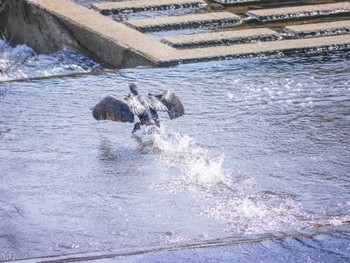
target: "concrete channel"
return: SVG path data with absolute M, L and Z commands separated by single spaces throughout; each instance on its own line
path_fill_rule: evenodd
M 306 52 L 317 53 L 350 49 L 349 24 L 350 2 L 346 1 L 322 1 L 318 4 L 294 4 L 290 7 L 264 8 L 264 1 L 227 1 L 220 4 L 202 0 L 145 0 L 97 3 L 88 8 L 69 0 L 14 0 L 8 2 L 2 10 L 0 18 L 0 32 L 14 44 L 25 43 L 40 53 L 50 53 L 65 49 L 73 49 L 111 68 L 125 68 L 145 65 L 158 66 L 171 66 L 181 63 L 276 54 L 291 55 L 299 55 Z M 120 20 L 115 14 L 125 15 L 151 11 L 156 13 L 162 10 L 170 10 L 168 16 L 133 20 L 128 19 Z M 148 32 L 169 31 L 171 36 L 156 39 Z M 194 34 L 187 35 L 171 34 L 172 30 L 182 30 L 192 28 Z M 280 20 L 286 20 L 284 26 L 277 31 L 272 24 Z M 190 9 L 195 11 L 174 16 L 170 14 L 176 9 L 183 11 Z M 240 4 L 244 4 L 248 11 L 243 14 L 234 10 Z M 198 34 L 195 30 L 204 29 L 208 32 Z M 318 20 L 310 22 L 311 17 Z M 249 24 L 254 21 L 255 27 Z M 323 22 L 324 17 L 329 20 Z

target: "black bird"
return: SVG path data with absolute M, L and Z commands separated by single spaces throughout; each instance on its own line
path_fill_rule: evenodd
M 169 118 L 172 119 L 179 117 L 185 114 L 184 108 L 179 98 L 171 91 L 166 91 L 159 95 L 147 94 L 149 96 L 139 95 L 137 86 L 133 83 L 129 85 L 130 91 L 133 95 L 130 94 L 123 99 L 113 95 L 108 95 L 92 108 L 93 117 L 97 120 L 109 120 L 119 122 L 134 122 L 134 115 L 138 115 L 139 121 L 134 126 L 133 133 L 140 129 L 141 125 L 147 125 L 146 132 L 148 133 L 152 132 L 158 127 L 160 127 L 159 117 L 157 111 L 161 111 L 168 112 Z

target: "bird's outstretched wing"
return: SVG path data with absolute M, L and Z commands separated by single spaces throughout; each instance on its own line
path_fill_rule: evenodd
M 168 111 L 168 108 L 156 97 L 149 94 L 148 96 L 139 96 L 139 98 L 142 104 L 145 105 L 150 108 L 156 111 L 164 111 L 164 112 Z
M 109 120 L 119 122 L 134 122 L 134 115 L 130 108 L 129 104 L 124 100 L 119 98 L 119 97 L 113 95 L 109 95 L 104 98 L 98 103 L 94 106 L 92 111 L 93 117 L 97 120 Z
M 168 114 L 169 114 L 169 118 L 172 119 L 179 117 L 185 114 L 185 111 L 182 103 L 180 100 L 172 91 L 168 90 L 169 91 L 166 91 L 160 95 L 156 95 L 155 97 L 157 98 L 166 106 Z
M 131 111 L 134 115 L 138 115 L 138 116 L 142 114 L 146 109 L 145 107 L 139 99 L 138 97 L 133 97 L 129 96 L 125 98 L 124 101 L 128 104 Z

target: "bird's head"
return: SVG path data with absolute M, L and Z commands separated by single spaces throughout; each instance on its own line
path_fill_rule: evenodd
M 138 89 L 136 85 L 137 84 L 131 83 L 129 84 L 130 92 L 134 95 L 138 95 Z

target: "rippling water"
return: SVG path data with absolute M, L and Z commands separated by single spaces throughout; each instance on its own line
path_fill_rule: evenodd
M 0 83 L 1 96 L 0 127 L 0 214 L 0 247 L 5 251 L 11 251 L 15 259 L 90 252 L 98 253 L 129 252 L 173 247 L 211 244 L 215 240 L 221 244 L 239 244 L 233 246 L 179 253 L 181 258 L 191 258 L 190 252 L 196 253 L 198 261 L 206 259 L 249 262 L 253 259 L 275 263 L 276 259 L 300 261 L 347 262 L 350 258 L 349 227 L 334 227 L 327 230 L 309 229 L 314 223 L 336 219 L 350 221 L 350 142 L 350 60 L 347 54 L 297 59 L 292 58 L 235 60 L 184 65 L 173 68 L 121 70 L 118 74 L 90 75 L 5 83 Z M 98 122 L 92 118 L 90 109 L 107 94 L 128 95 L 128 82 L 136 82 L 144 94 L 171 89 L 182 99 L 187 115 L 169 122 L 164 115 L 162 133 L 151 136 L 131 135 L 133 124 Z M 174 259 L 176 255 L 172 252 L 151 256 L 150 260 Z M 35 70 L 38 75 L 47 70 L 47 63 Z M 132 260 L 143 261 L 143 257 L 135 256 Z M 23 74 L 20 67 L 15 74 Z

